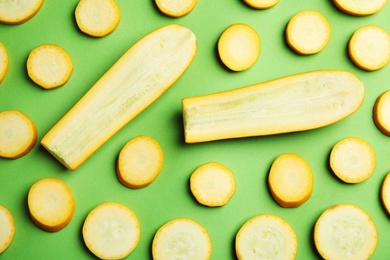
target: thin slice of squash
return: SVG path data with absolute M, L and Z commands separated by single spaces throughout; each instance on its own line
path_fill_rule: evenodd
M 30 152 L 35 145 L 37 141 L 37 129 L 34 122 L 25 114 L 17 110 L 8 110 L 0 112 L 0 157 L 15 159 L 23 156 Z
M 201 142 L 231 138 L 266 135 L 294 132 L 318 128 L 337 122 L 355 112 L 362 105 L 365 90 L 361 81 L 354 75 L 348 72 L 340 71 L 314 71 L 278 79 L 234 90 L 202 96 L 183 98 L 182 103 L 185 139 L 187 143 Z
M 348 14 L 356 16 L 365 16 L 374 14 L 378 12 L 385 6 L 388 1 L 389 0 L 333 0 L 333 1 L 337 8 L 338 8 L 342 11 Z
M 12 214 L 11 213 L 8 209 L 1 205 L 0 206 L 0 255 L 6 250 L 8 249 L 11 244 L 13 240 L 15 235 L 16 229 Z
M 230 69 L 234 71 L 243 71 L 248 69 L 254 65 L 257 61 L 260 55 L 261 49 L 261 43 L 260 38 L 257 32 L 250 26 L 246 24 L 239 23 L 231 25 L 223 31 L 218 41 L 218 50 L 221 61 Z
M 75 170 L 113 135 L 156 100 L 175 83 L 190 65 L 196 53 L 197 47 L 196 38 L 192 31 L 182 25 L 172 24 L 163 27 L 149 34 L 140 40 L 125 53 L 81 99 L 42 139 L 41 144 L 70 170 Z
M 373 71 L 381 69 L 388 65 L 390 61 L 390 34 L 382 28 L 373 24 L 368 26 L 364 26 L 355 31 L 349 41 L 348 46 L 348 53 L 350 58 L 355 65 L 360 68 L 367 71 Z
M 268 178 L 268 182 L 271 194 L 277 203 L 283 207 L 298 207 L 308 200 L 311 196 L 314 184 L 314 177 L 312 172 L 310 166 L 305 159 L 298 155 L 288 153 L 290 154 L 282 154 L 277 157 L 271 166 Z
M 44 0 L 7 0 L 5 1 L 0 1 L 0 22 L 8 24 L 20 24 L 25 22 L 29 20 L 36 15 L 41 8 L 43 4 Z
M 141 233 L 140 224 L 138 218 L 134 212 L 126 206 L 122 204 L 114 202 L 105 202 L 94 208 L 87 216 L 83 224 L 82 233 L 84 241 L 88 249 L 96 256 L 101 259 L 122 259 L 130 255 L 137 246 L 140 240 Z
M 152 250 L 153 259 L 175 259 L 198 260 L 206 260 L 210 259 L 212 252 L 212 243 L 209 235 L 207 231 L 200 223 L 188 218 L 178 218 L 169 221 L 160 227 L 157 231 L 153 239 Z
M 75 209 L 75 202 L 70 188 L 62 180 L 55 178 L 43 178 L 33 184 L 28 193 L 28 206 L 31 217 L 34 223 L 40 228 L 46 231 L 53 232 L 59 231 L 68 225 L 73 217 Z
M 27 60 L 27 71 L 29 76 L 36 84 L 45 89 L 51 89 L 60 87 L 67 83 L 73 71 L 74 66 L 71 58 L 67 52 L 60 46 L 53 44 L 43 44 L 33 49 L 30 53 Z
M 383 180 L 381 187 L 381 192 L 380 196 L 381 198 L 381 202 L 387 214 L 390 216 L 390 172 L 388 173 L 387 173 Z
M 383 133 L 388 136 L 390 136 L 390 90 L 388 90 L 380 95 L 377 99 L 374 106 L 373 115 L 374 122 L 378 129 Z
M 236 253 L 238 260 L 255 259 L 280 259 L 293 260 L 296 258 L 298 247 L 298 241 L 295 233 L 291 226 L 283 219 L 273 214 L 260 214 L 246 221 L 236 234 L 235 245 Z
M 279 3 L 280 0 L 243 0 L 245 3 L 253 8 L 258 9 L 267 9 L 272 7 Z
M 75 10 L 75 16 L 76 22 L 80 30 L 84 33 L 91 36 L 96 37 L 102 37 L 106 36 L 114 31 L 117 27 L 120 21 L 120 10 L 117 4 L 114 0 L 80 0 Z
M 331 34 L 331 28 L 326 18 L 319 12 L 310 10 L 305 10 L 307 11 L 302 11 L 294 15 L 289 22 L 287 26 L 286 33 L 286 39 L 288 44 L 293 50 L 299 54 L 304 55 L 308 55 L 317 53 L 321 51 L 325 48 L 329 41 Z
M 331 151 L 329 160 L 330 166 L 335 175 L 341 180 L 347 183 L 358 183 L 362 182 L 370 177 L 373 173 L 375 169 L 376 165 L 376 157 L 375 152 L 371 146 L 368 142 L 360 138 L 354 137 L 349 137 L 342 140 L 335 144 Z
M 178 1 L 166 0 L 155 0 L 156 5 L 162 14 L 175 18 L 178 18 L 186 15 L 190 13 L 195 7 L 198 1 L 199 0 L 182 0 Z
M 314 227 L 314 243 L 319 253 L 324 259 L 347 260 L 359 260 L 370 259 L 376 248 L 378 241 L 378 232 L 372 219 L 364 210 L 357 206 L 352 204 L 337 204 L 325 210 L 317 220 Z
M 9 63 L 8 54 L 6 49 L 4 45 L 0 42 L 0 84 L 2 83 L 8 71 Z

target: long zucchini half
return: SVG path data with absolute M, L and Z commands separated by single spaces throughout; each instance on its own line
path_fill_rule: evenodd
M 362 104 L 365 90 L 361 81 L 354 75 L 348 72 L 327 70 L 308 72 L 290 76 L 233 90 L 203 96 L 183 98 L 182 102 L 185 142 L 190 143 L 202 142 L 231 138 L 270 135 L 314 129 L 334 123 L 354 113 Z
M 174 24 L 165 26 L 150 33 L 134 44 L 94 85 L 75 105 L 42 139 L 41 144 L 55 157 L 70 170 L 76 169 L 111 137 L 164 93 L 185 71 L 194 59 L 197 48 L 196 38 L 192 31 L 181 25 Z

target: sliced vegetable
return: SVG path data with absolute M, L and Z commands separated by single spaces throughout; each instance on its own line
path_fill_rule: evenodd
M 347 183 L 359 183 L 369 178 L 373 173 L 375 169 L 376 163 L 376 157 L 375 152 L 369 143 L 364 140 L 360 138 L 352 137 L 348 137 L 338 142 L 332 149 L 330 155 L 330 166 L 333 171 L 338 178 Z
M 377 99 L 374 106 L 373 116 L 374 122 L 379 130 L 386 135 L 390 136 L 390 90 L 389 90 L 380 95 Z
M 184 16 L 188 14 L 193 10 L 196 5 L 198 1 L 199 0 L 182 0 L 178 1 L 164 0 L 155 0 L 156 5 L 160 11 L 162 13 L 166 15 L 171 17 L 178 18 Z
M 147 136 L 139 136 L 130 140 L 122 149 L 119 154 L 117 164 L 117 176 L 122 184 L 130 188 L 141 188 L 150 184 L 159 174 L 163 166 L 164 154 L 162 148 L 156 140 Z
M 93 209 L 88 215 L 85 220 L 82 231 L 84 241 L 89 250 L 96 256 L 101 259 L 122 259 L 128 256 L 137 246 L 139 242 L 141 233 L 139 221 L 135 213 L 127 207 L 119 203 L 111 202 L 106 202 Z
M 333 0 L 334 4 L 342 11 L 348 14 L 358 16 L 362 16 L 371 15 L 376 13 L 380 11 L 386 4 L 388 0 L 372 0 L 366 1 L 358 0 Z
M 272 7 L 279 3 L 279 0 L 243 0 L 245 3 L 254 8 L 259 9 L 267 9 Z
M 378 240 L 378 234 L 374 223 L 368 214 L 358 206 L 350 204 L 339 204 L 331 207 L 324 211 L 315 223 L 314 232 L 314 240 L 317 250 L 324 259 L 335 259 L 352 260 L 369 259 L 375 251 Z
M 193 172 L 190 178 L 190 188 L 193 195 L 198 202 L 203 205 L 211 207 L 223 206 L 227 204 L 235 192 L 236 186 L 234 175 L 232 171 L 228 168 L 221 164 L 215 162 L 211 162 L 200 166 Z
M 365 26 L 355 31 L 348 43 L 348 51 L 350 58 L 355 65 L 360 68 L 367 71 L 373 71 L 378 70 L 386 66 L 390 61 L 390 34 L 383 29 L 375 25 L 368 25 L 370 26 Z
M 57 45 L 51 44 L 44 44 L 33 49 L 30 53 L 27 60 L 27 71 L 30 78 L 38 85 L 45 89 L 51 89 L 59 87 L 65 84 L 69 79 L 73 71 L 74 66 L 70 56 L 63 48 Z
M 0 206 L 0 254 L 4 252 L 7 248 L 8 249 L 12 242 L 15 234 L 16 230 L 12 214 L 11 213 L 8 209 L 1 205 Z
M 35 125 L 33 121 L 27 116 L 23 113 L 19 111 L 15 110 L 9 110 L 0 112 L 0 157 L 9 158 L 13 159 L 18 158 L 29 153 L 36 143 L 37 139 L 37 130 Z
M 293 16 L 289 22 L 287 26 L 286 33 L 286 39 L 288 44 L 293 50 L 299 54 L 304 55 L 308 55 L 317 53 L 321 51 L 325 48 L 329 41 L 331 34 L 331 29 L 329 24 L 326 18 L 319 12 L 309 10 L 311 11 L 302 11 Z
M 166 223 L 158 229 L 154 237 L 152 245 L 152 251 L 153 259 L 176 259 L 199 260 L 205 260 L 210 259 L 212 251 L 212 245 L 211 240 L 207 231 L 202 225 L 192 219 L 184 218 L 177 218 Z
M 253 66 L 259 58 L 261 49 L 261 44 L 259 36 L 255 30 L 249 25 L 240 23 L 241 24 L 234 24 L 225 29 L 221 35 L 218 41 L 218 49 L 219 55 L 223 63 L 230 69 L 234 71 L 241 71 L 246 70 Z
M 65 228 L 70 222 L 74 214 L 75 208 L 75 202 L 70 188 L 62 181 L 56 178 L 43 178 L 32 185 L 28 193 L 28 206 L 31 217 L 34 223 L 40 228 L 46 231 L 55 232 Z
M 285 220 L 275 215 L 269 214 L 261 214 L 250 219 L 240 228 L 236 236 L 235 243 L 236 255 L 239 260 L 252 259 L 295 259 L 297 254 L 298 244 L 297 238 L 293 229 Z
M 276 134 L 307 130 L 325 126 L 336 122 L 355 112 L 362 104 L 365 90 L 361 81 L 353 74 L 341 71 L 315 71 L 287 77 L 234 90 L 197 97 L 190 97 L 182 99 L 185 140 L 188 143 L 200 142 L 230 138 Z
M 5 77 L 8 71 L 9 63 L 8 55 L 6 49 L 4 45 L 0 42 L 0 84 L 1 84 Z
M 383 206 L 386 211 L 386 213 L 390 215 L 390 171 L 385 177 L 383 180 L 381 188 L 381 201 Z
M 9 0 L 5 1 L 0 1 L 0 22 L 8 24 L 19 24 L 23 23 L 27 21 L 37 14 L 43 4 L 43 0 Z
M 268 178 L 268 182 L 271 193 L 277 203 L 284 207 L 297 207 L 301 205 L 311 197 L 314 184 L 314 178 L 310 167 L 306 160 L 295 154 L 282 154 L 276 158 L 271 167 Z
M 117 27 L 120 21 L 120 10 L 117 4 L 114 0 L 80 0 L 75 10 L 75 16 L 76 22 L 80 30 L 84 33 L 91 36 L 96 37 L 103 37 L 113 32 Z
M 192 31 L 180 25 L 173 24 L 165 26 L 151 33 L 140 40 L 123 55 L 113 66 L 87 93 L 44 137 L 40 143 L 69 169 L 74 170 L 78 167 L 112 136 L 130 121 L 145 109 L 166 91 L 185 71 L 189 66 L 194 58 L 197 48 L 196 39 Z

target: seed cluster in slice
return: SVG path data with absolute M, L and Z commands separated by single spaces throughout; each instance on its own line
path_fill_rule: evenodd
M 8 209 L 1 205 L 0 206 L 0 254 L 1 254 L 7 249 L 8 249 L 12 242 L 15 234 L 16 230 L 12 214 L 11 213 Z
M 169 221 L 160 227 L 155 234 L 152 245 L 152 251 L 153 259 L 176 259 L 199 260 L 205 260 L 210 259 L 212 251 L 212 243 L 209 235 L 207 231 L 200 223 L 188 218 L 178 218 Z
M 290 20 L 287 26 L 286 33 L 286 39 L 288 44 L 293 50 L 299 54 L 304 55 L 308 55 L 317 53 L 321 51 L 325 48 L 329 41 L 331 34 L 331 29 L 329 24 L 326 18 L 320 13 L 316 11 L 306 10 L 307 11 L 302 11 L 294 15 Z
M 74 66 L 70 56 L 63 48 L 57 45 L 51 44 L 45 44 L 37 47 L 32 50 L 29 55 L 27 61 L 27 71 L 30 78 L 38 85 L 45 89 L 51 89 L 59 87 L 65 84 L 69 79 L 73 71 Z
M 381 69 L 387 65 L 390 61 L 390 34 L 386 31 L 380 27 L 375 25 L 367 25 L 369 26 L 364 26 L 355 31 L 349 41 L 348 46 L 348 53 L 353 63 L 358 67 L 364 70 L 373 71 Z
M 101 204 L 95 208 L 89 213 L 84 222 L 82 232 L 84 241 L 89 250 L 95 255 L 101 259 L 122 259 L 128 256 L 137 246 L 140 239 L 140 225 L 137 217 L 135 213 L 127 207 L 119 203 L 113 202 L 107 202 Z
M 75 10 L 75 18 L 78 26 L 81 31 L 86 34 L 95 37 L 103 37 L 113 32 L 117 27 L 120 21 L 121 16 L 120 14 L 120 10 L 117 4 L 114 0 L 80 0 Z
M 73 216 L 75 209 L 75 202 L 71 190 L 62 180 L 55 178 L 43 178 L 32 185 L 28 193 L 28 206 L 31 217 L 34 223 L 43 230 L 53 232 L 58 231 L 66 227 L 70 222 Z
M 152 183 L 159 174 L 163 165 L 164 156 L 162 148 L 156 140 L 147 136 L 139 136 L 130 140 L 122 149 L 119 154 L 117 164 L 117 175 L 120 182 L 124 185 L 130 188 L 142 188 Z
M 34 123 L 28 116 L 21 112 L 16 110 L 9 110 L 0 112 L 0 157 L 15 159 L 20 157 L 29 153 L 36 143 L 37 139 L 37 131 L 36 127 Z
M 334 259 L 357 260 L 370 259 L 376 248 L 378 240 L 378 234 L 374 223 L 369 215 L 362 209 L 356 205 L 348 204 L 337 204 L 325 210 L 317 220 L 314 229 L 314 240 L 317 250 L 324 259 Z
M 239 24 L 234 24 L 225 29 L 221 35 L 218 41 L 218 50 L 220 58 L 225 65 L 231 70 L 236 71 L 241 71 L 246 70 L 253 66 L 259 58 L 261 49 L 261 43 L 260 38 L 257 32 L 250 26 L 246 24 L 238 23 Z
M 285 259 L 292 260 L 296 258 L 298 247 L 298 243 L 296 235 L 291 226 L 283 219 L 275 215 L 269 214 L 261 214 L 250 219 L 241 227 L 236 235 L 235 244 L 236 252 L 238 259 Z

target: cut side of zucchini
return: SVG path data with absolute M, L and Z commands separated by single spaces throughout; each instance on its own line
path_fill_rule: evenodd
M 314 71 L 278 79 L 238 89 L 196 97 L 189 97 L 182 100 L 185 141 L 191 143 L 233 138 L 278 134 L 314 129 L 334 123 L 354 113 L 362 104 L 365 90 L 361 81 L 354 75 L 348 72 L 340 71 Z
M 339 204 L 331 207 L 324 211 L 315 223 L 314 232 L 314 240 L 317 250 L 324 259 L 358 260 L 370 259 L 376 248 L 378 241 L 378 234 L 374 223 L 369 215 L 362 209 L 356 205 L 348 204 Z
M 1 205 L 0 206 L 0 254 L 1 254 L 6 250 L 8 249 L 12 242 L 16 231 L 15 225 L 12 214 L 11 213 L 8 209 Z
M 235 241 L 235 246 L 237 258 L 240 260 L 253 259 L 278 259 L 295 260 L 298 248 L 298 243 L 296 235 L 291 226 L 283 219 L 275 215 L 269 214 L 261 214 L 250 219 L 241 227 L 237 233 Z
M 44 0 L 8 0 L 4 1 L 0 1 L 0 22 L 8 24 L 19 24 L 23 23 L 27 21 L 37 14 L 43 4 Z
M 95 37 L 103 37 L 113 32 L 117 27 L 120 21 L 120 10 L 117 4 L 114 0 L 80 0 L 75 10 L 75 18 L 78 26 L 81 31 L 86 34 Z
M 388 1 L 389 0 L 333 0 L 334 4 L 342 11 L 348 14 L 358 16 L 365 16 L 374 14 L 378 12 L 385 6 Z
M 193 10 L 196 5 L 198 1 L 199 0 L 182 0 L 178 1 L 166 0 L 155 0 L 156 5 L 162 14 L 172 17 L 177 18 L 184 16 L 188 14 Z
M 364 70 L 369 71 L 373 71 L 378 70 L 386 66 L 390 61 L 390 34 L 382 28 L 375 25 L 370 25 L 362 27 L 355 31 L 348 43 L 348 53 L 353 63 L 358 67 Z
M 101 259 L 122 259 L 128 256 L 137 246 L 139 242 L 141 233 L 139 221 L 135 213 L 127 207 L 119 203 L 113 202 L 106 202 L 98 206 L 91 211 L 86 218 L 83 225 L 82 232 L 84 241 L 89 250 L 96 256 Z
M 152 251 L 153 259 L 175 259 L 198 260 L 207 260 L 211 258 L 212 248 L 211 240 L 207 231 L 202 225 L 192 219 L 184 218 L 177 218 L 179 219 L 174 219 L 166 223 L 158 229 L 154 237 L 152 245 Z
M 175 83 L 190 65 L 196 53 L 197 47 L 195 35 L 188 28 L 175 24 L 160 28 L 141 39 L 125 53 L 59 122 L 44 136 L 41 142 L 44 147 L 69 169 L 74 170 L 79 166 L 119 130 L 156 100 Z
M 2 83 L 8 71 L 9 63 L 8 55 L 6 49 L 4 45 L 0 42 L 0 84 Z
M 374 106 L 373 117 L 375 123 L 378 129 L 383 133 L 388 136 L 390 136 L 390 89 L 379 96 L 376 101 Z
M 258 9 L 267 9 L 272 7 L 279 3 L 279 0 L 243 0 L 245 3 L 253 8 Z

